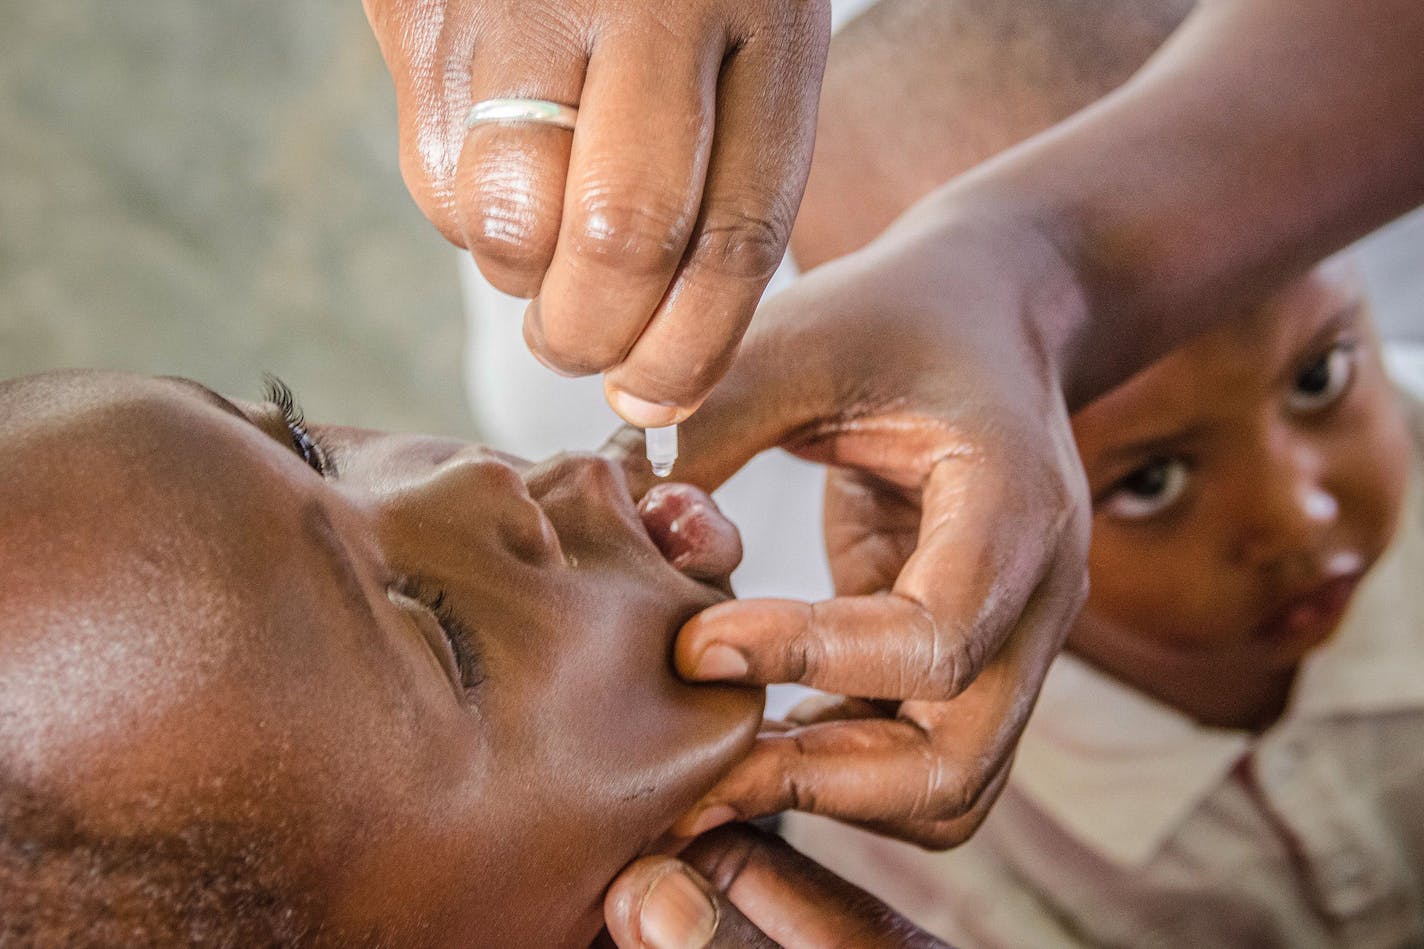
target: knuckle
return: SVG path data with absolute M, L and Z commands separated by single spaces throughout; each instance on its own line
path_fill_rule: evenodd
M 557 243 L 562 196 L 536 186 L 536 179 L 525 173 L 511 170 L 512 161 L 481 161 L 473 171 L 467 188 L 461 188 L 457 198 L 461 230 L 468 248 L 482 264 L 502 272 L 542 275 L 553 255 Z
M 916 604 L 918 608 L 915 615 L 913 637 L 923 642 L 923 647 L 912 654 L 929 657 L 921 670 L 907 670 L 904 694 L 909 697 L 924 697 L 947 699 L 959 694 L 967 685 L 972 676 L 972 670 L 978 668 L 975 662 L 977 651 L 975 637 L 947 631 L 928 608 L 921 604 Z
M 971 783 L 961 778 L 951 779 L 944 777 L 942 771 L 936 780 L 937 786 L 931 789 L 931 816 L 938 821 L 956 821 L 966 816 L 973 810 L 978 798 L 978 788 Z
M 784 681 L 806 683 L 821 681 L 824 674 L 830 671 L 825 668 L 826 660 L 822 637 L 826 627 L 822 626 L 821 618 L 823 606 L 822 602 L 813 602 L 808 608 L 807 621 L 785 640 L 783 655 L 783 671 Z
M 537 283 L 510 282 L 511 274 L 540 279 L 553 256 L 557 240 L 557 219 L 533 213 L 516 198 L 507 195 L 494 199 L 474 202 L 470 210 L 460 216 L 466 246 L 484 268 L 492 270 L 491 279 L 499 289 L 526 297 L 537 290 Z
M 789 216 L 773 208 L 761 214 L 730 208 L 709 209 L 694 239 L 691 257 L 701 266 L 715 273 L 746 280 L 768 281 L 781 262 L 790 233 Z
M 487 225 L 475 231 L 465 230 L 465 244 L 490 277 L 496 288 L 513 295 L 527 298 L 537 292 L 538 282 L 553 256 L 553 242 L 532 234 L 497 233 Z M 485 219 L 484 224 L 488 225 L 490 219 Z
M 544 301 L 541 306 L 541 324 L 536 344 L 540 357 L 563 373 L 574 375 L 589 375 L 606 371 L 621 362 L 626 350 L 624 342 L 613 333 L 610 326 L 601 334 L 590 333 L 576 322 L 564 320 L 551 301 Z
M 571 230 L 571 249 L 576 256 L 603 266 L 617 269 L 635 277 L 653 277 L 670 274 L 680 261 L 691 227 L 689 216 L 678 200 L 671 196 L 640 201 L 634 193 L 614 198 L 605 194 L 580 201 L 577 220 Z
M 921 770 L 925 777 L 924 784 L 910 816 L 928 823 L 944 825 L 959 821 L 971 812 L 979 800 L 982 787 L 964 768 L 953 767 L 945 754 L 931 742 L 926 742 L 918 747 L 922 758 Z
M 792 810 L 810 813 L 817 813 L 818 796 L 813 783 L 803 779 L 801 765 L 812 757 L 810 750 L 805 746 L 802 736 L 793 732 L 786 737 L 792 745 L 792 765 L 783 771 L 782 776 L 781 800 Z
M 689 365 L 679 364 L 661 354 L 650 358 L 635 351 L 629 358 L 627 374 L 618 380 L 621 387 L 654 401 L 685 405 L 695 402 L 702 397 L 711 386 L 707 381 L 721 364 L 710 362 L 702 362 Z
M 750 836 L 744 831 L 728 825 L 724 825 L 704 835 L 693 846 L 691 853 L 712 856 L 696 860 L 697 867 L 714 887 L 725 893 L 733 886 L 750 863 L 762 845 L 756 838 Z
M 459 223 L 459 214 L 453 198 L 454 191 L 449 175 L 432 172 L 427 161 L 416 151 L 403 149 L 400 159 L 400 169 L 404 183 L 421 212 L 438 230 L 445 239 L 456 246 L 466 246 L 466 240 Z
M 954 821 L 939 821 L 911 831 L 910 841 L 927 850 L 940 851 L 954 848 L 967 841 L 978 827 L 978 822 Z

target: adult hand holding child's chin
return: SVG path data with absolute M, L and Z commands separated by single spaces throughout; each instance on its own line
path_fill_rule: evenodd
M 690 837 L 725 822 L 791 809 L 820 813 L 929 846 L 951 847 L 972 833 L 1005 781 L 1013 749 L 1047 668 L 1083 599 L 1090 509 L 1049 340 L 1038 334 L 1058 305 L 1049 254 L 1041 269 L 1024 240 L 998 242 L 988 227 L 947 243 L 956 254 L 933 252 L 946 224 L 908 220 L 866 251 L 823 267 L 763 306 L 739 362 L 699 412 L 685 423 L 678 477 L 712 489 L 763 448 L 780 445 L 802 457 L 832 465 L 825 511 L 828 552 L 838 597 L 818 604 L 779 600 L 738 600 L 709 608 L 682 628 L 674 654 L 679 673 L 692 681 L 795 682 L 853 698 L 810 713 L 786 728 L 767 727 L 750 753 L 677 828 Z M 633 478 L 649 484 L 639 433 L 624 430 L 612 442 Z M 1044 321 L 1017 318 L 1026 312 L 1046 313 Z M 1043 272 L 1036 284 L 1017 275 Z M 1016 277 L 1003 279 L 1010 256 Z

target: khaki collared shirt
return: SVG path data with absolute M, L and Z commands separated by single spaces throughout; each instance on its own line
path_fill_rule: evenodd
M 1054 664 L 1019 748 L 1010 783 L 978 834 L 955 852 L 930 853 L 815 818 L 793 816 L 787 834 L 799 848 L 881 897 L 933 933 L 964 947 L 1291 947 L 1424 947 L 1424 497 L 1417 463 L 1403 520 L 1392 547 L 1365 579 L 1337 635 L 1306 660 L 1282 720 L 1261 735 L 1206 727 L 1066 654 Z

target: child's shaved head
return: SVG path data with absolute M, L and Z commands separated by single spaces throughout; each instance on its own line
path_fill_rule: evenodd
M 1130 78 L 1195 7 L 1195 0 L 883 0 L 848 25 L 833 41 L 824 86 L 815 158 L 793 245 L 798 262 L 807 269 L 864 245 L 922 196 L 962 172 L 1096 101 Z
M 584 947 L 596 936 L 608 881 L 655 842 L 750 746 L 762 714 L 758 690 L 685 685 L 666 659 L 685 619 L 722 599 L 739 553 L 734 529 L 690 486 L 665 486 L 657 504 L 637 509 L 612 461 L 597 455 L 559 456 L 537 466 L 461 442 L 321 425 L 301 417 L 290 391 L 274 383 L 263 402 L 231 401 L 189 380 L 72 371 L 0 384 L 0 946 L 326 945 Z

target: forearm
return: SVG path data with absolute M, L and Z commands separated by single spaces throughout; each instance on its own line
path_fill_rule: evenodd
M 1424 200 L 1424 5 L 1412 0 L 1208 0 L 1151 62 L 1121 90 L 1074 118 L 948 185 L 936 201 L 977 217 L 996 216 L 1003 227 L 1019 229 L 1039 286 L 1059 289 L 1038 295 L 1032 316 L 1054 357 L 1072 407 L 1101 393 L 1194 333 L 1238 312 L 1274 285 Z

